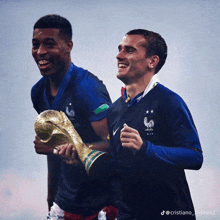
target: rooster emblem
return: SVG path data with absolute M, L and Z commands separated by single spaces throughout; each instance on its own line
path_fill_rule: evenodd
M 71 116 L 74 117 L 75 115 L 75 114 L 74 110 L 69 110 L 69 107 L 67 105 L 66 110 L 66 114 L 71 117 Z
M 148 120 L 146 116 L 144 119 L 144 125 L 148 128 L 145 130 L 154 130 L 152 129 L 154 126 L 154 121 L 152 120 L 151 119 L 148 123 Z

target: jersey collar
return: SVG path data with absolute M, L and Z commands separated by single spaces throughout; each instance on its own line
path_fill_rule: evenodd
M 156 75 L 154 75 L 151 80 L 147 87 L 146 88 L 143 94 L 143 97 L 152 89 L 159 83 L 160 83 L 160 82 Z
M 131 101 L 127 95 L 126 90 L 126 88 L 123 92 L 123 98 L 126 104 L 127 102 L 128 106 L 131 106 L 139 102 L 144 96 L 148 94 L 150 90 L 154 88 L 159 82 L 159 80 L 156 75 L 154 75 L 151 80 L 149 84 L 147 86 L 144 92 L 141 93 L 136 96 L 135 96 Z
M 58 91 L 53 103 L 52 106 L 50 104 L 48 100 L 47 93 L 46 94 L 46 89 L 45 87 L 44 94 L 44 99 L 46 103 L 48 109 L 58 110 L 59 108 L 60 103 L 64 92 L 69 82 L 71 77 L 71 73 L 73 69 L 73 65 L 74 66 L 72 62 L 71 62 L 70 66 L 67 71 L 64 77 L 65 78 L 63 78 Z

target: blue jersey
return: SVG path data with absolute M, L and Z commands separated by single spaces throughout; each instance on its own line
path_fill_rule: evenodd
M 31 93 L 32 100 L 34 107 L 38 113 L 40 113 L 48 109 L 52 109 L 65 112 L 84 142 L 89 143 L 95 142 L 100 140 L 91 126 L 91 122 L 101 120 L 107 116 L 107 111 L 97 111 L 101 105 L 109 106 L 111 102 L 109 95 L 104 84 L 95 76 L 86 70 L 77 67 L 72 62 L 62 81 L 55 99 L 50 94 L 50 85 L 48 77 L 42 77 L 33 87 Z M 61 174 L 59 187 L 55 202 L 65 211 L 77 214 L 90 215 L 94 212 L 98 211 L 108 204 L 109 200 L 108 195 L 108 190 L 103 185 L 103 184 L 96 180 L 92 180 L 87 174 L 83 165 L 69 165 L 62 161 L 61 162 Z
M 117 187 L 119 209 L 118 220 L 131 219 L 143 220 L 150 219 L 194 219 L 194 209 L 184 171 L 184 169 L 200 169 L 203 159 L 199 138 L 191 115 L 187 107 L 182 98 L 162 85 L 158 84 L 138 102 L 132 100 L 126 105 L 124 98 L 120 98 L 108 109 L 108 124 L 110 135 L 110 147 L 113 158 L 112 163 L 115 167 L 118 178 L 117 183 L 114 183 Z M 123 127 L 124 123 L 138 131 L 144 142 L 140 150 L 134 153 L 130 149 L 122 147 L 120 139 L 120 131 Z M 165 211 L 170 211 L 173 215 L 168 215 Z

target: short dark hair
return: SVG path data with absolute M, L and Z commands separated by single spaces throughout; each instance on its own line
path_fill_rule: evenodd
M 34 31 L 35 29 L 46 28 L 52 28 L 59 29 L 60 34 L 64 36 L 67 40 L 71 40 L 72 38 L 72 27 L 69 21 L 65 18 L 59 15 L 53 14 L 49 15 L 47 15 L 42 17 L 36 22 L 34 26 Z
M 155 55 L 159 56 L 159 62 L 155 69 L 155 75 L 161 69 L 164 64 L 166 60 L 167 54 L 167 46 L 165 41 L 161 36 L 160 34 L 150 31 L 143 29 L 135 29 L 130 31 L 125 35 L 142 35 L 144 36 L 146 40 L 146 44 L 142 46 L 146 47 L 146 56 L 149 57 Z

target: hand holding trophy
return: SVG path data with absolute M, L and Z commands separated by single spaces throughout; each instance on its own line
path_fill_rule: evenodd
M 81 138 L 75 129 L 71 122 L 65 114 L 65 113 L 61 111 L 51 110 L 46 110 L 38 115 L 35 121 L 34 129 L 41 142 L 48 146 L 50 146 L 56 149 L 60 146 L 68 143 L 74 146 L 77 152 L 78 156 L 80 160 L 84 165 L 87 172 L 89 174 L 90 169 L 95 161 L 103 155 L 107 153 L 95 150 L 92 150 L 86 147 Z

